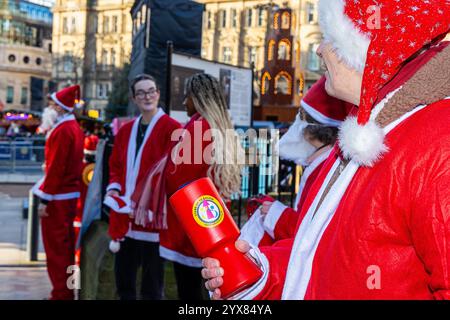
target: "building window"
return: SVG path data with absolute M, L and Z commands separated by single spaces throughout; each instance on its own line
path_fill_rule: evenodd
M 20 103 L 24 105 L 27 104 L 28 98 L 28 88 L 26 87 L 22 87 L 21 94 L 21 101 Z
M 278 45 L 278 60 L 289 60 L 291 59 L 290 55 L 291 48 L 289 40 L 285 39 L 281 39 Z
M 99 98 L 103 98 L 104 94 L 104 91 L 103 84 L 98 84 L 97 91 L 97 97 Z
M 207 13 L 207 28 L 210 29 L 212 28 L 212 13 L 213 12 L 209 11 Z
M 109 95 L 109 84 L 107 83 L 105 84 L 98 84 L 97 89 L 97 98 L 102 99 L 107 99 Z
M 12 54 L 8 56 L 9 63 L 10 62 L 12 63 L 15 62 L 16 58 L 15 55 Z
M 269 42 L 268 47 L 268 61 L 269 61 L 273 60 L 274 56 L 275 42 L 272 38 Z
M 317 50 L 319 46 L 318 42 L 314 44 L 310 44 L 309 48 L 308 57 L 308 69 L 312 71 L 319 71 L 320 69 L 320 59 L 318 55 L 317 54 Z
M 13 103 L 14 101 L 14 87 L 12 86 L 8 86 L 7 88 L 7 92 L 6 103 Z
M 253 15 L 253 11 L 250 7 L 248 10 L 247 8 L 247 18 L 246 16 L 247 20 L 246 19 L 247 23 L 246 22 L 247 27 L 251 27 L 252 25 Z
M 67 17 L 64 17 L 63 20 L 63 34 L 68 34 L 69 32 L 68 25 L 68 21 Z
M 71 22 L 71 28 L 70 33 L 75 33 L 76 31 L 76 18 L 74 17 L 72 17 Z
M 112 24 L 113 33 L 117 33 L 118 31 L 118 18 L 117 16 L 113 16 L 112 18 L 112 22 L 113 26 Z
M 306 6 L 307 6 L 306 10 L 307 16 L 307 22 L 310 24 L 316 22 L 315 13 L 316 15 L 315 7 L 314 3 L 310 2 L 308 2 Z
M 238 23 L 238 18 L 237 11 L 236 9 L 232 9 L 231 12 L 231 26 L 234 28 L 236 28 L 238 24 L 237 21 Z
M 102 54 L 101 59 L 102 69 L 104 69 L 104 71 L 107 67 L 108 62 L 107 61 L 107 54 L 108 54 L 106 50 L 102 50 Z
M 284 12 L 281 19 L 282 21 L 281 25 L 282 29 L 289 29 L 290 27 L 290 16 L 289 12 Z
M 116 53 L 114 49 L 111 49 L 111 63 L 112 67 L 115 67 L 116 63 Z
M 26 64 L 28 64 L 30 60 L 31 59 L 27 56 L 26 55 L 23 59 L 23 62 Z
M 109 17 L 105 16 L 103 22 L 103 33 L 109 33 Z
M 290 95 L 291 93 L 291 77 L 287 72 L 283 71 L 281 71 L 275 78 L 275 94 Z
M 248 59 L 250 66 L 253 62 L 254 65 L 256 65 L 257 59 L 257 48 L 255 47 L 249 47 L 249 59 Z
M 226 63 L 231 63 L 232 57 L 232 51 L 230 47 L 224 47 L 223 50 L 223 62 Z
M 261 6 L 258 10 L 258 25 L 259 27 L 263 26 L 264 22 L 264 18 L 265 12 L 264 8 L 261 8 Z
M 73 59 L 72 52 L 70 51 L 66 51 L 63 57 L 63 71 L 66 72 L 72 72 L 73 70 Z
M 226 28 L 226 24 L 227 14 L 226 10 L 222 10 L 220 16 L 221 14 L 221 28 Z
M 261 91 L 262 95 L 269 93 L 270 89 L 270 83 L 271 77 L 269 73 L 267 72 L 265 72 L 262 77 L 261 86 Z
M 41 65 L 42 63 L 42 59 L 38 57 L 37 59 L 36 57 L 36 65 Z
M 274 14 L 273 19 L 273 29 L 277 30 L 278 28 L 279 30 L 279 14 L 278 12 Z

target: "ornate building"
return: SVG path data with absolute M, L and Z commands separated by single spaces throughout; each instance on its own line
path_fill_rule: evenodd
M 10 109 L 27 111 L 32 110 L 40 111 L 45 104 L 45 96 L 49 89 L 51 74 L 51 37 L 52 15 L 50 7 L 22 0 L 1 0 L 0 5 L 0 111 Z
M 317 17 L 317 0 L 217 0 L 196 0 L 206 5 L 204 14 L 202 48 L 202 57 L 211 60 L 248 67 L 253 63 L 255 67 L 255 81 L 254 85 L 255 97 L 255 119 L 263 120 L 268 119 L 283 121 L 292 120 L 291 114 L 295 114 L 296 110 L 295 106 L 299 106 L 301 98 L 307 90 L 323 73 L 320 66 L 320 61 L 315 53 L 322 37 L 319 29 Z M 291 10 L 290 24 L 291 40 L 290 39 L 291 64 L 294 70 L 294 75 L 292 79 L 292 100 L 291 105 L 295 109 L 283 115 L 276 109 L 263 109 L 272 107 L 264 105 L 260 90 L 265 62 L 270 47 L 267 40 L 273 26 L 273 18 L 276 11 L 285 8 Z
M 292 108 L 295 104 L 295 98 L 300 94 L 296 91 L 295 80 L 297 79 L 293 62 L 293 50 L 292 46 L 293 40 L 292 31 L 292 9 L 284 8 L 271 11 L 270 19 L 270 30 L 267 35 L 266 44 L 265 66 L 262 70 L 260 91 L 261 95 L 260 99 L 262 108 L 258 108 L 260 112 L 259 118 L 267 120 L 280 121 L 289 121 L 295 117 L 296 108 Z
M 112 82 L 115 70 L 122 67 L 124 63 L 128 63 L 132 45 L 131 41 L 133 25 L 130 13 L 134 0 L 56 0 L 53 10 L 53 77 L 59 88 L 75 83 L 80 83 L 82 87 L 82 96 L 90 109 L 100 110 L 100 115 L 107 103 L 109 93 L 112 88 Z

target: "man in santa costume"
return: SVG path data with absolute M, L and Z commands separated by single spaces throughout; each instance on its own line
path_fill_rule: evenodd
M 319 5 L 319 20 L 325 38 L 318 51 L 326 66 L 326 89 L 329 94 L 358 106 L 357 113 L 348 117 L 340 127 L 338 145 L 330 155 L 306 198 L 300 214 L 304 216 L 297 230 L 294 241 L 284 240 L 275 247 L 249 250 L 259 263 L 265 275 L 252 287 L 238 294 L 238 299 L 450 299 L 450 163 L 450 127 L 448 123 L 450 116 L 450 47 L 442 40 L 450 29 L 450 10 L 448 1 L 384 0 L 320 0 Z M 207 258 L 204 262 L 203 276 L 209 280 L 206 285 L 212 292 L 213 298 L 219 298 L 223 271 L 218 260 Z M 248 243 L 238 242 L 237 247 L 244 252 L 249 251 Z
M 261 205 L 250 218 L 241 230 L 240 239 L 245 240 L 256 246 L 269 246 L 275 241 L 294 237 L 301 207 L 312 183 L 314 182 L 324 163 L 330 154 L 337 137 L 337 128 L 342 122 L 354 106 L 330 96 L 325 92 L 325 78 L 323 75 L 309 90 L 301 102 L 301 106 L 294 123 L 279 141 L 279 153 L 281 158 L 293 161 L 297 164 L 303 166 L 304 170 L 300 180 L 298 192 L 292 209 L 282 203 L 267 196 L 261 201 Z
M 76 103 L 80 98 L 80 86 L 75 85 L 50 95 L 48 108 L 44 112 L 44 119 L 41 131 L 47 131 L 47 137 L 45 147 L 45 175 L 32 189 L 33 193 L 41 200 L 38 210 L 42 226 L 42 236 L 47 259 L 47 269 L 53 288 L 50 299 L 73 299 L 74 295 L 73 288 L 68 288 L 67 281 L 68 277 L 73 275 L 69 272 L 68 267 L 74 265 L 74 249 L 75 243 L 73 223 L 76 212 L 77 199 L 80 195 L 80 184 L 83 156 L 83 133 L 72 113 Z M 52 125 L 53 120 L 57 121 Z
M 107 188 L 107 195 L 105 202 L 111 209 L 109 232 L 113 240 L 110 249 L 115 253 L 115 276 L 117 289 L 120 299 L 127 300 L 135 300 L 137 296 L 136 285 L 138 267 L 142 265 L 141 299 L 161 300 L 163 296 L 163 281 L 164 269 L 163 260 L 159 254 L 159 234 L 157 229 L 150 226 L 142 226 L 135 223 L 135 219 L 130 219 L 128 215 L 133 213 L 133 204 L 130 196 L 136 192 L 142 192 L 149 170 L 164 157 L 171 144 L 171 137 L 174 130 L 180 128 L 180 124 L 163 112 L 159 105 L 160 92 L 155 79 L 151 76 L 143 74 L 136 77 L 131 84 L 131 92 L 133 101 L 139 110 L 140 116 L 121 127 L 115 138 L 113 150 L 109 161 L 110 167 L 110 182 Z

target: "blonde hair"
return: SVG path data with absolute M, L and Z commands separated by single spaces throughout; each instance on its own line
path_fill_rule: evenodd
M 243 166 L 239 162 L 238 155 L 244 153 L 238 136 L 234 129 L 229 115 L 227 109 L 227 105 L 220 85 L 217 79 L 208 74 L 198 73 L 189 78 L 186 87 L 187 91 L 187 95 L 191 98 L 196 110 L 202 117 L 206 119 L 211 128 L 219 131 L 222 137 L 226 139 L 225 149 L 221 139 L 213 139 L 213 145 L 215 153 L 212 165 L 209 168 L 207 174 L 218 188 L 220 193 L 224 198 L 229 199 L 232 194 L 240 191 L 241 183 L 241 171 Z M 218 157 L 223 157 L 222 159 L 232 160 L 220 162 Z M 233 136 L 229 136 L 231 131 Z

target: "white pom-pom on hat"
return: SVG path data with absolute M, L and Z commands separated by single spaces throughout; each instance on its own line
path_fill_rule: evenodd
M 113 253 L 117 253 L 120 249 L 120 241 L 111 240 L 109 244 L 109 250 Z
M 356 117 L 350 115 L 342 124 L 339 131 L 339 145 L 343 153 L 344 158 L 353 160 L 358 164 L 362 166 L 371 167 L 381 158 L 384 153 L 388 151 L 388 147 L 384 143 L 385 134 L 382 128 L 377 125 L 375 121 L 371 120 L 363 125 L 358 124 Z

